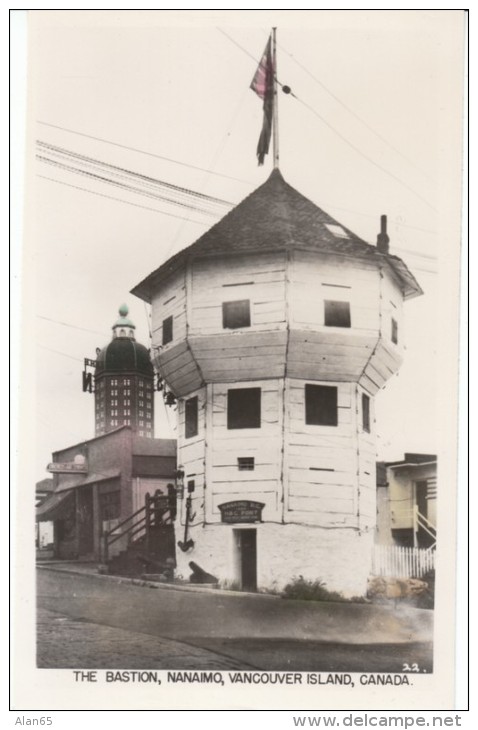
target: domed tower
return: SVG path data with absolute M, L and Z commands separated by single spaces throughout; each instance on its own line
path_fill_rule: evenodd
M 111 342 L 97 353 L 95 368 L 95 435 L 98 436 L 121 426 L 128 425 L 140 436 L 153 438 L 154 434 L 154 372 L 148 349 L 135 341 L 135 326 L 128 317 L 128 307 L 123 304 L 119 309 L 119 317 L 112 327 L 113 335 Z
M 364 594 L 370 569 L 376 514 L 374 397 L 400 366 L 404 350 L 403 301 L 422 293 L 420 287 L 402 260 L 390 253 L 384 216 L 376 247 L 365 242 L 291 187 L 276 168 L 267 181 L 188 248 L 175 255 L 134 288 L 133 293 L 152 304 L 154 363 L 178 400 L 178 455 L 188 496 L 177 515 L 187 535 L 178 552 L 178 570 L 183 573 L 191 560 L 220 579 L 236 581 L 244 588 L 281 587 L 297 575 L 326 582 L 329 588 L 351 595 Z

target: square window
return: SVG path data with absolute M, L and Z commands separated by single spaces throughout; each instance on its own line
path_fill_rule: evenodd
M 188 438 L 198 435 L 198 397 L 196 396 L 185 401 L 185 437 Z
M 305 414 L 306 424 L 314 425 L 338 426 L 337 387 L 311 384 L 305 384 Z
M 341 301 L 329 300 L 324 300 L 324 322 L 325 326 L 346 327 L 351 327 L 350 303 Z
M 367 394 L 362 394 L 362 426 L 364 431 L 370 433 L 370 398 Z
M 250 300 L 240 300 L 238 301 L 224 302 L 222 306 L 223 318 L 223 328 L 234 329 L 251 326 L 250 309 Z
M 228 390 L 227 421 L 227 425 L 228 429 L 261 428 L 261 388 L 245 388 L 239 389 Z
M 173 340 L 173 316 L 170 316 L 163 320 L 162 329 L 162 344 L 165 345 Z
M 393 318 L 391 320 L 391 339 L 394 344 L 398 344 L 398 325 L 397 321 Z
M 238 463 L 238 471 L 251 471 L 255 469 L 255 461 L 254 457 L 238 457 L 237 461 Z

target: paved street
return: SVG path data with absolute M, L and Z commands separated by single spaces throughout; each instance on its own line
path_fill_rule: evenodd
M 418 664 L 420 671 L 432 672 L 432 647 L 428 639 L 429 612 L 415 612 L 398 620 L 394 611 L 383 610 L 376 612 L 368 605 L 328 604 L 283 600 L 266 596 L 226 595 L 222 593 L 193 593 L 134 585 L 117 579 L 43 570 L 38 570 L 38 664 L 44 667 L 95 668 L 115 668 L 249 669 L 315 671 L 402 672 L 404 662 Z M 411 632 L 412 620 L 419 625 Z
M 121 629 L 75 619 L 39 607 L 37 617 L 38 646 L 37 657 L 38 666 L 44 668 L 110 668 L 147 669 L 183 669 L 191 666 L 203 670 L 216 670 L 221 671 L 244 668 L 245 662 L 223 657 L 209 651 L 159 637 Z

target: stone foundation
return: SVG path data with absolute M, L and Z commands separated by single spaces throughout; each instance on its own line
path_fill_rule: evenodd
M 222 584 L 230 587 L 241 588 L 241 560 L 237 531 L 244 529 L 256 529 L 257 590 L 282 590 L 285 585 L 300 575 L 307 579 L 324 581 L 328 590 L 341 592 L 345 597 L 365 596 L 367 588 L 367 580 L 371 571 L 373 532 L 359 534 L 356 530 L 340 528 L 330 529 L 304 525 L 264 523 L 255 525 L 230 525 L 222 524 L 191 527 L 190 536 L 196 545 L 185 554 L 177 547 L 177 574 L 187 579 L 191 572 L 188 563 L 193 561 L 206 571 L 217 577 Z

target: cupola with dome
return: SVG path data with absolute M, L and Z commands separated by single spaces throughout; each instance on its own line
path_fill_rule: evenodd
M 154 434 L 154 371 L 149 351 L 146 347 L 135 340 L 135 324 L 128 318 L 129 311 L 127 305 L 123 304 L 119 309 L 119 316 L 112 327 L 112 340 L 103 348 L 97 351 L 95 374 L 95 432 L 97 436 L 124 425 L 130 426 L 138 435 L 153 438 Z

